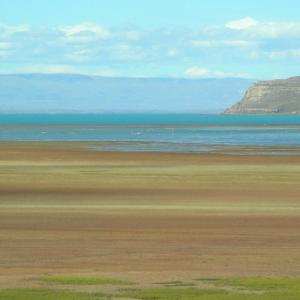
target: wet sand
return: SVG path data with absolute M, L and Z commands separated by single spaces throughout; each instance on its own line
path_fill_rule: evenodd
M 50 143 L 1 142 L 0 147 L 0 287 L 20 286 L 25 278 L 47 274 L 89 274 L 143 282 L 243 276 L 272 275 L 300 275 L 300 156 L 245 156 L 206 154 L 128 153 L 99 152 L 84 148 L 82 143 Z

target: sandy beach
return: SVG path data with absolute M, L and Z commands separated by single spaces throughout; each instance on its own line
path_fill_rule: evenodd
M 83 143 L 52 143 L 0 142 L 0 288 L 17 287 L 28 284 L 24 279 L 47 274 L 75 274 L 108 276 L 145 283 L 158 281 L 267 275 L 300 275 L 300 156 L 243 156 L 207 154 L 121 153 L 98 152 L 83 147 Z

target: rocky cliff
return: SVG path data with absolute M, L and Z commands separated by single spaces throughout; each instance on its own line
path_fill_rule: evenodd
M 255 84 L 246 92 L 242 100 L 225 111 L 225 114 L 300 114 L 300 77 L 294 77 L 284 80 L 278 80 L 262 81 Z

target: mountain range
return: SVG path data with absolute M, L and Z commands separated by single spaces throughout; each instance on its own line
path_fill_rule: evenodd
M 221 112 L 238 101 L 254 81 L 249 79 L 230 78 L 202 79 L 156 78 L 118 78 L 69 74 L 15 74 L 11 75 L 0 75 L 0 113 L 112 113 L 144 112 L 149 113 L 155 112 L 176 113 L 217 113 Z

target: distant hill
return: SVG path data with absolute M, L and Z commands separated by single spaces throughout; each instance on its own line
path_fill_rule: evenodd
M 0 75 L 0 113 L 65 113 L 116 112 L 120 113 L 133 112 L 198 112 L 202 113 L 215 112 L 221 112 L 227 107 L 236 102 L 254 81 L 246 79 L 186 79 L 164 78 L 110 78 L 93 76 L 62 74 L 16 74 L 14 75 Z
M 293 77 L 285 80 L 278 80 L 262 81 L 255 84 L 247 91 L 242 100 L 225 111 L 226 114 L 300 114 L 300 77 Z

